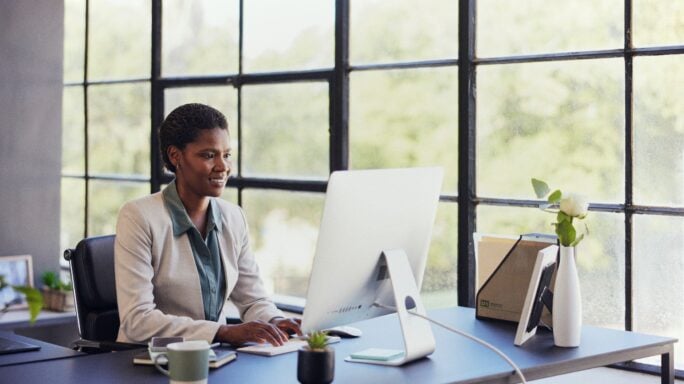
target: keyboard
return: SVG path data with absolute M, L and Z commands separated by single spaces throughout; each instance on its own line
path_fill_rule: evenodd
M 280 346 L 274 346 L 269 343 L 257 344 L 238 348 L 237 351 L 265 356 L 273 356 L 296 351 L 307 344 L 306 340 L 299 338 L 291 338 L 284 344 Z M 340 338 L 336 336 L 328 336 L 328 344 L 339 342 Z

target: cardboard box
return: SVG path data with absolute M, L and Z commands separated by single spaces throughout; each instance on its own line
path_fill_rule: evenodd
M 477 289 L 476 304 L 476 316 L 480 319 L 495 319 L 515 322 L 519 322 L 530 280 L 538 252 L 551 244 L 557 244 L 556 236 L 535 234 L 517 236 L 504 236 L 475 234 L 474 238 L 476 246 L 476 285 Z M 541 319 L 544 324 L 551 325 L 551 315 L 548 309 L 544 308 Z M 554 275 L 551 285 L 553 287 Z

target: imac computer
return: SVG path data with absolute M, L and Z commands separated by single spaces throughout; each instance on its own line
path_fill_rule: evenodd
M 302 321 L 302 331 L 306 333 L 397 312 L 404 342 L 404 350 L 392 358 L 382 359 L 371 356 L 367 358 L 350 356 L 347 361 L 392 365 L 399 365 L 428 355 L 434 351 L 435 343 L 428 321 L 407 312 L 412 311 L 425 315 L 419 292 L 425 268 L 443 176 L 441 167 L 421 168 L 340 171 L 332 174 L 329 180 Z

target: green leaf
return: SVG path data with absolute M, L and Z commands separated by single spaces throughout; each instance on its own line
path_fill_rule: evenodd
M 582 234 L 574 240 L 571 245 L 572 246 L 574 247 L 575 246 L 584 238 L 584 234 Z
M 22 286 L 12 286 L 13 289 L 24 294 L 29 307 L 30 319 L 30 324 L 34 323 L 43 306 L 43 299 L 42 295 L 39 290 L 32 287 Z
M 571 222 L 569 221 L 564 221 L 556 223 L 556 233 L 562 246 L 570 246 L 575 241 L 576 235 L 576 231 Z
M 58 274 L 53 271 L 48 271 L 44 272 L 41 279 L 44 285 L 52 289 L 56 290 L 60 288 L 60 280 Z
M 557 215 L 557 222 L 570 221 L 571 223 L 572 219 L 572 218 L 565 213 L 561 211 L 559 211 Z
M 556 204 L 560 202 L 562 195 L 561 191 L 559 190 L 555 190 L 554 192 L 550 194 L 547 200 L 549 203 Z
M 306 340 L 308 345 L 311 350 L 321 350 L 326 348 L 327 344 L 327 332 L 323 331 L 314 331 L 308 335 Z
M 533 178 L 531 180 L 535 193 L 538 198 L 543 198 L 548 194 L 550 190 L 548 186 L 544 181 Z

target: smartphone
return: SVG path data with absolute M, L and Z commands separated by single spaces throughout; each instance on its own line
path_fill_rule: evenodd
M 167 349 L 167 345 L 171 343 L 180 342 L 184 341 L 184 338 L 180 336 L 173 337 L 152 337 L 149 346 L 149 352 L 165 352 Z

